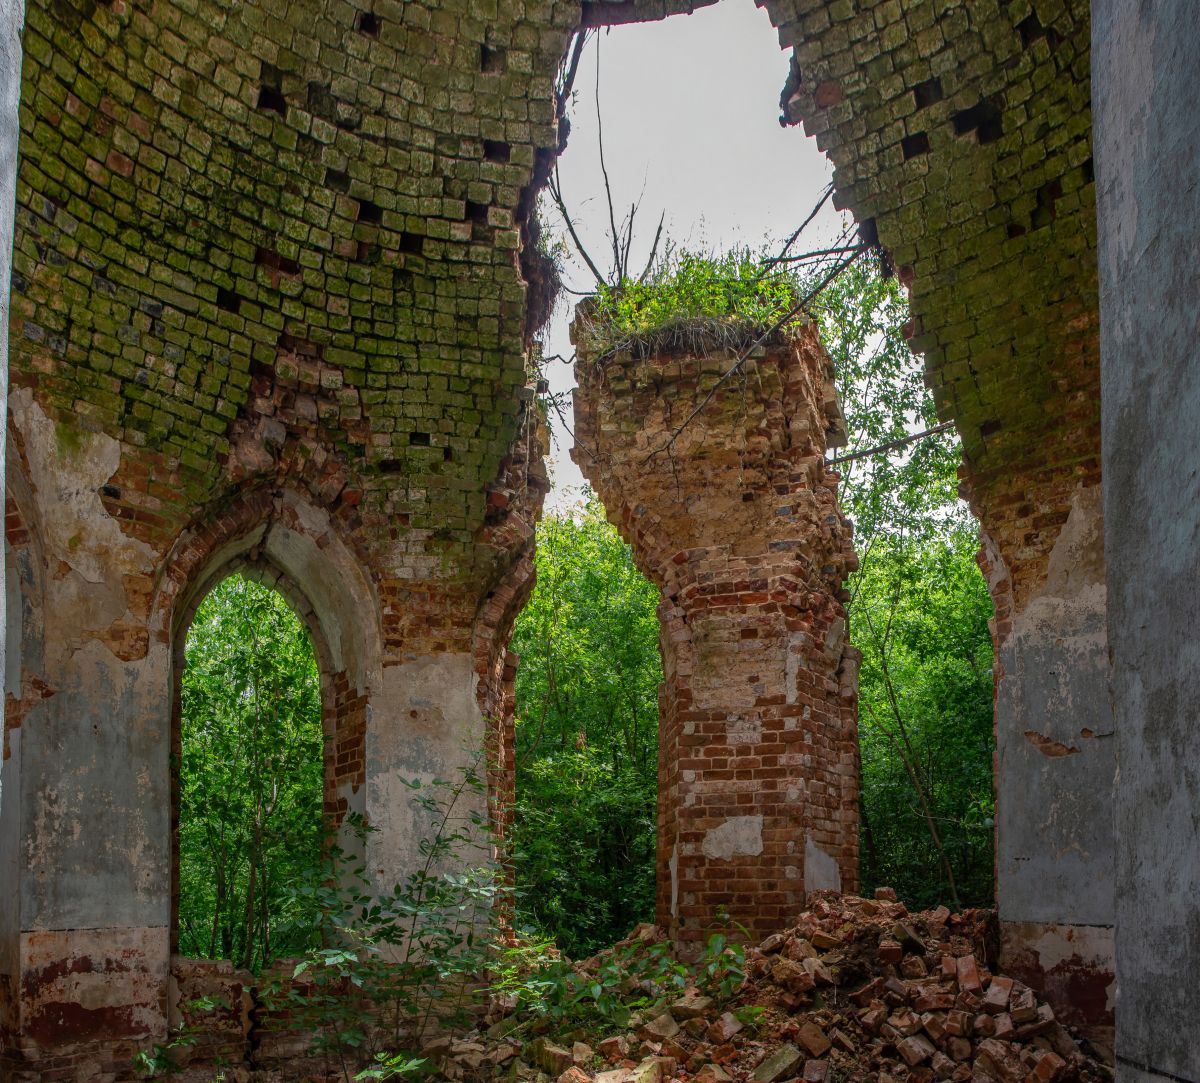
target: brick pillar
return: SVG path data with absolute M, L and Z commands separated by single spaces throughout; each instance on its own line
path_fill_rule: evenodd
M 640 568 L 661 587 L 660 640 L 666 677 L 660 693 L 657 917 L 678 940 L 699 941 L 723 911 L 757 935 L 779 928 L 803 906 L 806 889 L 857 887 L 858 755 L 856 738 L 858 653 L 847 645 L 842 580 L 856 565 L 849 526 L 836 505 L 836 478 L 822 462 L 829 436 L 841 433 L 830 362 L 810 327 L 758 348 L 739 374 L 722 385 L 671 443 L 671 438 L 734 361 L 738 353 L 629 350 L 603 357 L 581 342 L 575 372 L 576 459 L 634 552 Z

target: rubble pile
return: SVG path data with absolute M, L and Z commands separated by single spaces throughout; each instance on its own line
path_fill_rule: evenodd
M 630 1022 L 624 1033 L 557 1041 L 544 1036 L 522 1043 L 502 1026 L 476 1039 L 447 1044 L 438 1057 L 442 1073 L 452 1078 L 472 1079 L 489 1067 L 513 1080 L 565 1083 L 852 1083 L 930 1083 L 1095 1083 L 1112 1078 L 1108 1069 L 1088 1057 L 1032 989 L 987 968 L 990 911 L 909 913 L 888 888 L 873 899 L 825 894 L 815 896 L 794 927 L 746 950 L 744 984 L 724 1005 L 695 988 Z M 643 926 L 637 938 L 650 941 L 661 932 Z

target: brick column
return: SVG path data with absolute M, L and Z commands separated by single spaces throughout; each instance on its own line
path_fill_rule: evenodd
M 581 342 L 576 369 L 574 456 L 647 575 L 661 588 L 660 641 L 666 678 L 660 693 L 657 919 L 680 941 L 699 941 L 723 911 L 757 935 L 777 929 L 803 905 L 806 889 L 856 887 L 858 850 L 857 652 L 847 645 L 842 583 L 856 565 L 850 526 L 836 507 L 835 476 L 822 462 L 829 437 L 842 434 L 829 362 L 811 327 L 759 347 L 740 373 L 709 395 L 738 352 L 629 349 L 605 357 Z M 680 432 L 681 423 L 703 402 L 703 410 Z

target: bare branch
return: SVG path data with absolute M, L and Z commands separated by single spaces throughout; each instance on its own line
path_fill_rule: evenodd
M 789 250 L 802 233 L 815 218 L 825 204 L 830 199 L 835 187 L 831 181 L 826 187 L 822 195 L 812 210 L 802 223 L 790 236 L 777 257 L 767 261 L 767 265 L 772 265 L 783 260 Z
M 561 193 L 561 189 L 557 164 L 556 163 L 554 175 L 548 182 L 547 186 L 569 232 L 576 249 L 594 276 L 598 285 L 604 284 L 606 280 L 587 250 L 577 232 L 572 218 L 567 209 Z
M 611 183 L 607 169 L 604 149 L 602 111 L 600 105 L 600 39 L 597 37 L 596 54 L 596 67 L 594 89 L 594 100 L 596 112 L 599 160 L 605 191 L 610 227 L 610 239 L 613 251 L 615 280 L 611 284 L 616 285 L 619 281 L 620 261 L 620 235 L 616 222 Z
M 851 251 L 856 251 L 861 247 L 858 245 L 840 245 L 835 247 L 813 250 L 802 254 L 774 257 L 766 263 L 773 265 L 777 265 L 781 263 L 793 264 L 835 255 L 841 255 Z
M 643 283 L 652 269 L 657 252 L 663 230 L 665 218 L 665 210 L 660 217 L 648 258 L 645 266 L 637 280 L 638 284 Z
M 829 460 L 828 465 L 834 465 L 856 461 L 873 455 L 901 448 L 926 438 L 952 429 L 955 424 L 951 422 L 945 422 L 921 432 L 858 452 Z
M 561 84 L 556 93 L 556 116 L 562 117 L 568 99 L 572 91 L 583 51 L 587 40 L 589 31 L 585 28 L 577 33 L 569 63 L 563 74 Z

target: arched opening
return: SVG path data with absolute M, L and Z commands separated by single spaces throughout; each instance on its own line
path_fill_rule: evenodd
M 636 494 L 627 474 L 601 495 L 653 578 L 681 582 L 689 525 L 730 499 L 710 542 L 692 541 L 692 550 L 727 548 L 731 559 L 704 568 L 683 590 L 723 590 L 720 606 L 764 605 L 737 633 L 736 649 L 725 649 L 723 627 L 696 631 L 706 617 L 666 591 L 661 630 L 669 684 L 679 674 L 677 730 L 664 711 L 659 756 L 658 920 L 695 939 L 727 907 L 752 913 L 768 932 L 814 888 L 892 883 L 917 905 L 989 903 L 992 893 L 990 600 L 974 560 L 978 526 L 957 498 L 958 438 L 940 425 L 917 358 L 910 352 L 907 303 L 868 223 L 862 231 L 820 199 L 830 174 L 814 143 L 773 125 L 775 100 L 800 76 L 772 46 L 768 18 L 748 5 L 720 4 L 680 20 L 599 30 L 602 62 L 586 47 L 575 73 L 572 135 L 554 181 L 573 217 L 567 248 L 580 237 L 602 276 L 611 249 L 618 278 L 634 279 L 648 257 L 661 208 L 668 207 L 666 230 L 682 248 L 719 257 L 737 245 L 751 262 L 773 255 L 816 204 L 815 225 L 782 249 L 804 295 L 844 259 L 848 268 L 815 316 L 849 420 L 848 448 L 820 447 L 829 474 L 813 475 L 810 491 L 832 490 L 860 532 L 864 566 L 781 603 L 783 626 L 770 632 L 774 605 L 803 576 L 766 554 L 751 575 L 746 555 L 785 513 L 804 531 L 792 478 L 764 459 L 762 483 L 730 480 L 741 491 L 720 492 L 710 468 L 698 469 L 686 516 L 667 511 L 684 473 L 666 467 L 661 485 Z M 544 558 L 539 555 L 539 589 L 518 624 L 517 809 L 534 823 L 542 813 L 559 828 L 569 817 L 526 806 L 536 785 L 521 758 L 559 707 L 543 709 L 529 687 L 552 700 L 550 675 L 530 672 L 548 653 L 527 627 L 530 612 L 547 603 Z M 688 442 L 671 435 L 692 406 L 689 382 L 677 388 L 669 366 L 643 374 L 659 392 L 616 423 L 639 437 L 631 462 L 650 458 L 660 437 L 678 454 Z M 547 333 L 550 388 L 566 392 L 573 382 L 566 368 L 568 315 Z M 860 774 L 853 708 L 860 641 L 868 640 L 863 721 L 866 770 Z M 573 893 L 581 913 L 600 910 L 578 860 L 563 873 L 564 898 Z M 574 421 L 575 460 L 597 489 L 578 409 Z M 701 379 L 735 361 L 738 350 L 715 349 L 698 367 Z M 759 508 L 769 512 L 740 538 L 720 531 Z M 785 422 L 771 438 L 790 454 L 802 444 Z M 642 185 L 638 232 L 620 219 Z M 589 272 L 579 260 L 567 285 L 587 294 Z M 562 846 L 561 835 L 541 854 L 518 853 L 518 871 Z M 743 435 L 736 424 L 723 433 L 730 455 Z M 573 817 L 592 794 L 572 803 L 554 794 Z M 565 507 L 561 487 L 550 498 L 551 516 Z M 554 463 L 560 477 L 575 474 L 563 455 Z M 550 895 L 534 890 L 534 906 L 551 907 Z M 771 535 L 779 553 L 798 539 Z M 824 552 L 822 538 L 805 537 L 813 552 Z M 720 128 L 721 154 L 705 137 Z M 931 437 L 914 445 L 908 439 L 926 429 Z M 581 657 L 565 679 L 579 681 Z M 736 680 L 754 693 L 737 699 Z M 667 399 L 665 420 L 650 414 Z M 757 119 L 775 130 L 757 136 Z M 829 721 L 813 723 L 819 705 Z M 603 150 L 596 113 L 603 111 Z M 765 78 L 764 100 L 752 101 Z M 711 700 L 700 717 L 701 692 Z
M 314 946 L 314 930 L 296 906 L 296 888 L 319 869 L 325 839 L 337 810 L 332 797 L 335 770 L 327 654 L 310 604 L 281 573 L 262 561 L 227 567 L 197 601 L 177 633 L 174 749 L 173 950 L 187 958 L 226 959 L 256 973 L 277 959 L 297 955 Z
M 583 957 L 616 941 L 638 923 L 655 920 L 655 850 L 659 764 L 658 694 L 663 678 L 658 631 L 659 589 L 639 572 L 631 549 L 607 521 L 600 501 L 593 497 L 568 512 L 547 514 L 538 525 L 537 587 L 517 620 L 510 648 L 522 659 L 516 675 L 517 720 L 514 737 L 515 811 L 512 833 L 516 873 L 518 922 L 555 934 L 560 947 L 571 957 Z

